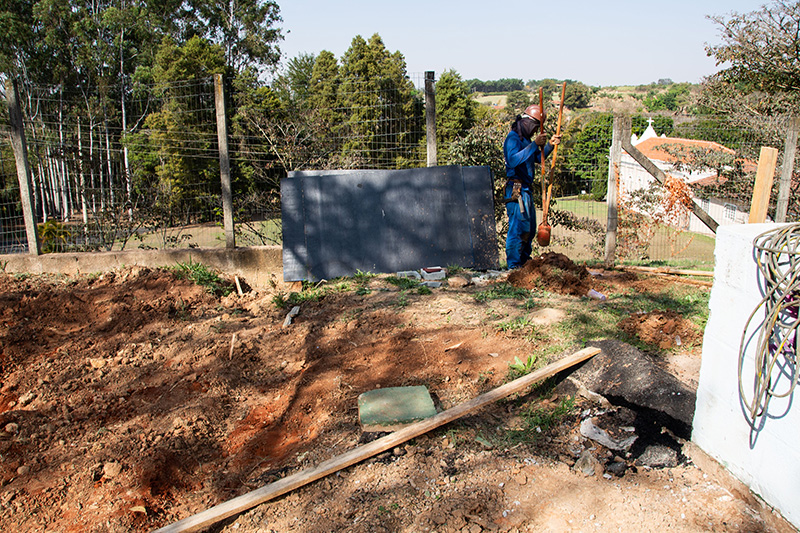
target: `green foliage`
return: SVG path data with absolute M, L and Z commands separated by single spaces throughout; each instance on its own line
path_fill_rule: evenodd
M 527 86 L 531 88 L 532 92 L 537 95 L 536 99 L 538 104 L 538 96 L 539 88 L 542 88 L 543 98 L 544 102 L 548 102 L 552 101 L 553 97 L 558 90 L 558 98 L 560 98 L 560 91 L 561 83 L 551 78 L 547 78 L 539 81 L 533 80 L 528 81 Z
M 575 83 L 567 84 L 565 92 L 564 103 L 565 106 L 571 109 L 580 109 L 588 107 L 591 101 L 591 97 L 592 93 L 589 87 L 584 84 L 576 81 Z
M 574 397 L 563 397 L 555 407 L 541 407 L 536 404 L 530 404 L 521 411 L 520 416 L 523 422 L 523 426 L 518 429 L 510 431 L 505 435 L 511 444 L 522 442 L 534 441 L 543 436 L 550 430 L 560 424 L 569 417 L 574 415 L 576 411 L 576 403 Z
M 222 280 L 219 275 L 201 263 L 195 263 L 190 260 L 188 263 L 179 263 L 175 266 L 170 268 L 179 279 L 188 279 L 199 285 L 204 287 L 211 293 L 217 296 L 228 296 L 233 290 L 233 284 Z
M 386 277 L 386 282 L 395 286 L 402 290 L 415 289 L 420 286 L 420 281 L 412 278 L 392 276 Z
M 562 176 L 563 186 L 570 187 L 570 182 L 578 184 L 591 182 L 602 189 L 602 181 L 607 180 L 608 156 L 612 138 L 613 126 L 613 115 L 609 113 L 595 113 L 590 115 L 571 121 L 564 130 L 565 141 L 559 154 L 563 159 L 563 168 L 572 170 L 570 175 Z M 601 189 L 592 191 L 599 194 Z M 606 194 L 604 189 L 600 198 Z
M 42 253 L 57 253 L 67 251 L 69 247 L 72 235 L 67 226 L 53 219 L 50 219 L 44 223 L 38 225 L 37 230 L 41 245 Z
M 683 109 L 687 106 L 690 93 L 690 83 L 680 83 L 678 84 L 672 84 L 664 91 L 659 91 L 653 90 L 649 91 L 643 102 L 647 110 L 652 112 L 664 110 L 671 111 L 678 111 Z
M 512 91 L 507 95 L 506 110 L 514 114 L 522 113 L 526 107 L 532 103 L 530 93 L 523 91 Z
M 436 107 L 437 141 L 443 148 L 449 146 L 452 141 L 463 136 L 475 124 L 476 118 L 477 103 L 471 98 L 468 86 L 454 70 L 449 70 L 442 73 L 436 84 Z
M 485 81 L 477 79 L 471 79 L 466 81 L 466 82 L 471 92 L 494 93 L 507 93 L 513 91 L 519 91 L 524 90 L 524 84 L 521 79 L 515 79 L 504 78 L 499 80 Z
M 533 323 L 529 317 L 525 316 L 521 316 L 513 319 L 509 321 L 499 323 L 496 327 L 500 330 L 507 333 L 532 328 Z M 526 300 L 526 304 L 528 303 Z
M 475 300 L 479 302 L 485 302 L 489 300 L 500 299 L 526 299 L 531 296 L 529 290 L 516 287 L 508 283 L 498 283 L 491 286 L 490 288 L 482 290 L 474 294 Z
M 419 139 L 405 139 L 406 132 L 397 128 L 400 119 L 413 117 L 415 111 L 414 88 L 406 73 L 405 59 L 400 52 L 390 53 L 377 33 L 367 41 L 357 35 L 342 58 L 339 71 L 340 95 L 345 95 L 337 102 L 341 108 L 347 110 L 343 125 L 347 128 L 347 135 L 341 149 L 341 156 L 346 168 L 354 167 L 367 168 L 384 168 L 395 161 L 386 161 L 386 153 L 405 144 L 412 144 Z
M 293 291 L 289 293 L 279 292 L 273 296 L 272 301 L 278 308 L 286 308 L 305 303 L 318 301 L 330 294 L 340 293 L 349 291 L 351 288 L 346 280 L 333 280 L 330 283 L 322 282 L 314 284 L 304 281 L 300 292 Z
M 798 48 L 797 29 L 800 22 L 800 5 L 796 2 L 777 1 L 765 5 L 759 10 L 747 13 L 732 12 L 728 15 L 710 17 L 719 27 L 722 43 L 707 46 L 707 53 L 716 60 L 717 65 L 726 65 L 714 77 L 720 81 L 738 86 L 744 93 L 765 92 L 770 94 L 800 92 L 800 57 L 797 53 Z
M 521 361 L 518 356 L 515 356 L 514 363 L 509 363 L 509 379 L 516 379 L 531 372 L 535 367 L 538 357 L 536 354 L 530 354 L 525 362 Z

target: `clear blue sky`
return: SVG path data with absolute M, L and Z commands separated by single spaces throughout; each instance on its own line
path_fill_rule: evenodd
M 755 0 L 674 0 L 665 2 L 612 0 L 567 0 L 548 2 L 449 0 L 397 0 L 390 2 L 378 0 L 277 0 L 282 14 L 285 38 L 281 45 L 284 61 L 304 53 L 316 54 L 326 49 L 340 59 L 356 35 L 368 38 L 378 32 L 389 51 L 403 53 L 410 75 L 433 69 L 437 76 L 446 69 L 454 69 L 465 79 L 493 80 L 502 78 L 539 79 L 543 78 L 572 79 L 596 86 L 646 84 L 665 77 L 677 82 L 696 82 L 718 70 L 714 61 L 706 55 L 705 44 L 719 43 L 719 27 L 705 16 L 752 12 L 766 3 Z

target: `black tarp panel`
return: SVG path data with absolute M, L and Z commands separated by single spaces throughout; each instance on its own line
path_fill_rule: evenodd
M 281 182 L 282 208 L 284 280 L 288 281 L 325 279 L 352 275 L 357 271 L 385 273 L 437 265 L 442 266 L 455 265 L 478 269 L 498 268 L 498 261 L 494 226 L 491 173 L 488 167 L 441 166 L 397 171 L 369 170 L 294 172 Z

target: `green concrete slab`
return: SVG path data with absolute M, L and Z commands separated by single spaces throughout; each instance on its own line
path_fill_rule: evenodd
M 365 392 L 358 397 L 359 419 L 364 431 L 370 432 L 381 431 L 395 431 L 418 421 L 436 415 L 436 410 L 429 392 L 425 386 L 413 386 L 409 387 L 392 387 Z

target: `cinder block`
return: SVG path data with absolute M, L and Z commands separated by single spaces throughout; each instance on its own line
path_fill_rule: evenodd
M 446 278 L 446 270 L 441 267 L 429 267 L 420 269 L 421 278 L 427 281 L 431 281 L 442 280 Z

